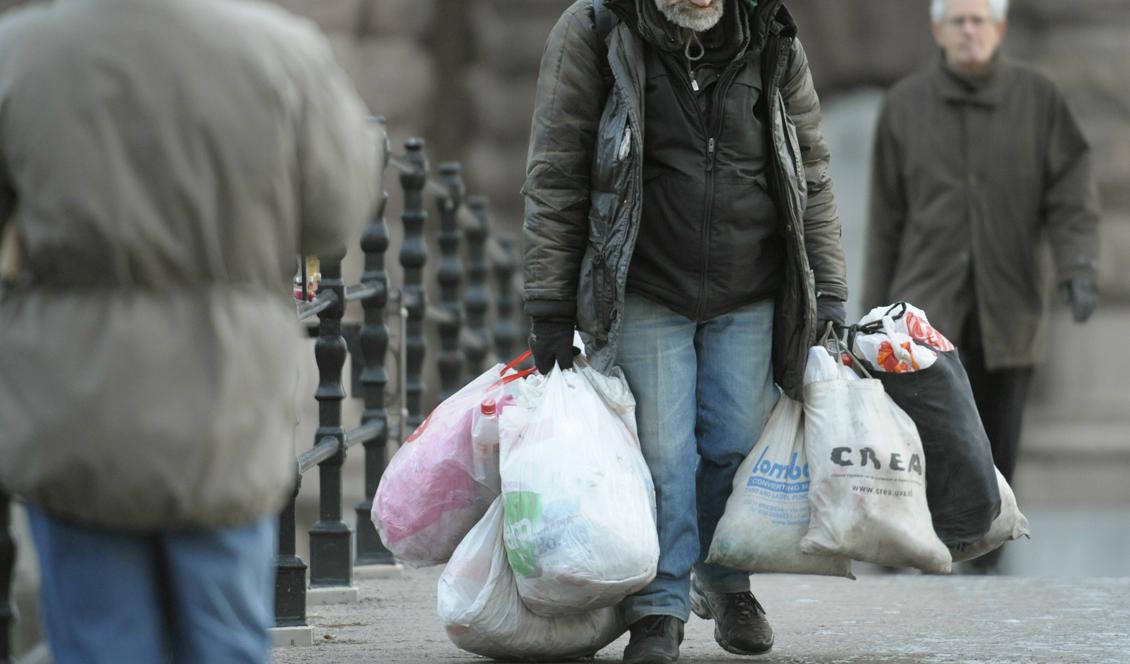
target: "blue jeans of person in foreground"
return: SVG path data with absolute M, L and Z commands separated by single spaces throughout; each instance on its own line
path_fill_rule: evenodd
M 660 553 L 657 577 L 644 590 L 626 599 L 622 605 L 629 624 L 649 615 L 669 615 L 685 621 L 689 618 L 689 591 L 692 568 L 704 589 L 725 593 L 749 591 L 749 572 L 704 563 L 717 524 L 724 511 L 736 470 L 755 444 L 780 392 L 773 382 L 771 360 L 773 301 L 762 301 L 704 322 L 695 322 L 641 296 L 629 293 L 625 302 L 623 330 L 615 361 L 623 370 L 637 402 L 637 417 L 641 447 L 655 482 Z
M 270 650 L 268 629 L 274 625 L 274 555 L 276 550 L 277 518 L 268 518 L 234 529 L 173 532 L 131 533 L 89 528 L 57 519 L 30 505 L 27 511 L 42 570 L 42 612 L 53 660 L 56 664 L 93 663 L 267 663 Z

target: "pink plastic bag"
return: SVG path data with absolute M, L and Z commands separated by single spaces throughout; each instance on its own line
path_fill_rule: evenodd
M 528 372 L 514 372 L 511 367 L 525 358 L 520 358 L 510 365 L 497 364 L 436 407 L 407 439 L 394 456 L 382 477 L 373 501 L 371 517 L 385 546 L 398 560 L 413 566 L 435 565 L 446 561 L 466 534 L 480 519 L 498 494 L 497 427 L 491 456 L 492 442 L 484 437 L 481 425 L 477 442 L 473 436 L 473 425 L 485 402 L 495 402 L 497 408 L 513 402 L 506 395 L 506 384 L 524 376 Z

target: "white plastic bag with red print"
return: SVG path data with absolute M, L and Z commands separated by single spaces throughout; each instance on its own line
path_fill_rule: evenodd
M 906 373 L 927 369 L 936 362 L 938 352 L 948 352 L 954 350 L 953 344 L 943 335 L 930 325 L 925 313 L 920 309 L 903 301 L 893 305 L 874 308 L 859 321 L 860 327 L 879 322 L 884 332 L 880 334 L 861 335 L 855 338 L 853 351 L 871 364 L 876 370 L 889 373 Z
M 491 503 L 499 494 L 497 417 L 501 408 L 513 403 L 513 381 L 527 372 L 514 372 L 511 367 L 524 358 L 520 358 L 510 365 L 497 364 L 437 406 L 407 439 L 393 457 L 383 475 L 373 500 L 371 517 L 386 548 L 399 560 L 411 566 L 428 566 L 446 561 L 464 536 L 484 514 Z

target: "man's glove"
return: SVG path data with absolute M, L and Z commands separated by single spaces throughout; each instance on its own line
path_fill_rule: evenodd
M 844 302 L 835 297 L 823 296 L 818 296 L 817 301 L 817 330 L 821 332 L 826 329 L 829 322 L 833 323 L 836 326 L 841 327 L 845 325 L 846 317 L 846 311 Z
M 1066 302 L 1071 306 L 1074 319 L 1077 323 L 1084 323 L 1089 319 L 1096 309 L 1098 300 L 1098 293 L 1096 285 L 1090 277 L 1075 277 L 1062 283 L 1061 288 L 1064 293 Z
M 534 356 L 536 366 L 539 372 L 544 375 L 549 373 L 555 363 L 562 369 L 569 369 L 573 367 L 573 357 L 580 352 L 573 347 L 574 331 L 574 324 L 572 320 L 560 318 L 532 318 L 531 326 L 530 348 Z

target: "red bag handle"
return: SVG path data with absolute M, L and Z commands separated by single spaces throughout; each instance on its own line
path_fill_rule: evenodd
M 526 351 L 508 363 L 500 372 L 501 379 L 491 386 L 491 389 L 498 386 L 507 384 L 526 377 L 537 371 L 535 366 L 509 375 L 505 375 L 510 371 L 515 370 L 516 366 L 528 359 L 532 356 L 532 351 L 528 349 Z
M 499 376 L 505 376 L 508 371 L 515 369 L 515 367 L 531 357 L 532 355 L 532 351 L 528 349 L 526 351 L 508 363 L 500 372 Z

